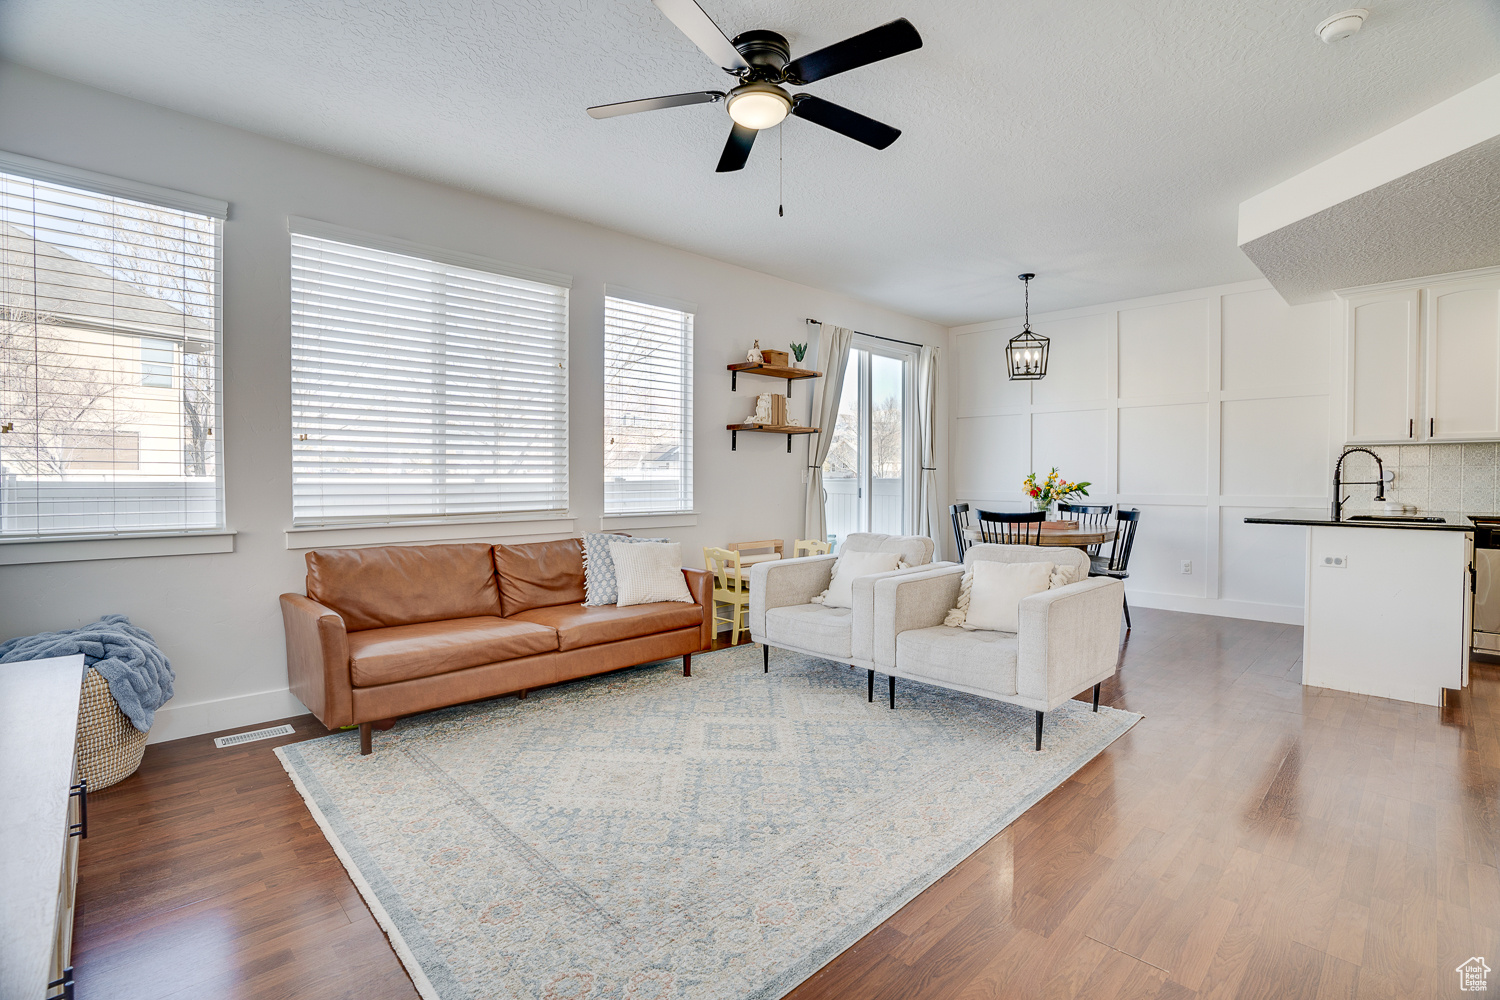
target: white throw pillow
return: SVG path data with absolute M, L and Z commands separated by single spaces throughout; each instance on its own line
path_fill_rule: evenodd
M 822 603 L 828 607 L 852 608 L 852 584 L 857 578 L 900 568 L 903 559 L 899 553 L 857 551 L 841 553 L 834 567 L 833 577 L 827 590 L 814 599 L 814 603 Z
M 676 542 L 629 543 L 617 541 L 609 544 L 618 588 L 616 604 L 620 607 L 659 602 L 693 602 L 682 569 L 681 544 Z
M 960 592 L 955 607 L 949 611 L 942 625 L 948 627 L 972 627 L 965 625 L 970 606 L 973 580 L 973 567 L 978 561 L 967 567 L 962 579 Z M 1048 589 L 1057 589 L 1087 579 L 1087 570 L 1062 564 L 1053 565 Z
M 1019 602 L 1025 598 L 1049 590 L 1054 564 L 1037 562 L 1009 563 L 984 560 L 974 563 L 970 603 L 963 627 L 973 630 L 1017 632 L 1019 628 Z

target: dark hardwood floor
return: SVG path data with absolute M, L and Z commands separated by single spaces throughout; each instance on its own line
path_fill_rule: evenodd
M 1500 666 L 1475 664 L 1471 688 L 1441 710 L 1299 686 L 1300 628 L 1132 608 L 1135 625 L 1103 701 L 1145 714 L 1143 722 L 1006 830 L 792 993 L 793 998 L 1263 998 L 1458 997 L 1457 965 L 1472 956 L 1500 957 Z M 151 746 L 137 775 L 91 797 L 91 835 L 83 844 L 74 950 L 79 998 L 293 997 L 412 998 L 414 988 L 270 749 L 325 732 L 309 715 L 289 720 L 297 735 L 218 751 L 207 736 Z

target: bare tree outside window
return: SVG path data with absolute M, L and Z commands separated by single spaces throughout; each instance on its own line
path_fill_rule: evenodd
M 46 333 L 57 321 L 50 317 L 38 317 L 12 309 L 0 311 L 0 431 L 0 465 L 11 474 L 66 477 L 76 449 L 100 440 L 110 440 L 122 429 L 116 400 L 118 385 L 111 375 L 102 371 L 96 359 L 80 356 L 67 342 Z

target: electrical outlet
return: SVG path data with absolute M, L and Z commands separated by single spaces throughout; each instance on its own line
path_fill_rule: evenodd
M 1325 555 L 1322 559 L 1322 566 L 1329 568 L 1347 568 L 1347 557 L 1343 555 Z
M 1191 575 L 1192 571 L 1192 562 L 1189 560 L 1184 560 L 1181 564 L 1181 572 L 1185 575 Z

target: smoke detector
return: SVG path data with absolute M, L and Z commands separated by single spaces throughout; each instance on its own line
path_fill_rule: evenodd
M 1364 8 L 1351 8 L 1332 15 L 1321 22 L 1316 29 L 1316 34 L 1325 44 L 1331 44 L 1349 37 L 1358 32 L 1369 15 L 1369 10 Z

